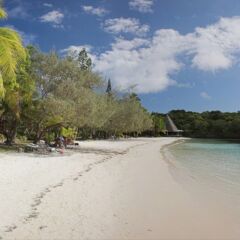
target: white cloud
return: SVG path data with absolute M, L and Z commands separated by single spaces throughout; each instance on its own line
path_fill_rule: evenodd
M 211 98 L 211 96 L 206 92 L 201 92 L 200 95 L 203 99 L 208 100 L 212 99 Z
M 104 30 L 110 33 L 116 34 L 121 33 L 128 33 L 135 34 L 139 36 L 143 36 L 144 35 L 150 30 L 149 26 L 145 24 L 143 25 L 141 25 L 138 19 L 132 18 L 124 18 L 120 17 L 122 18 L 107 19 L 102 26 Z
M 109 50 L 98 55 L 95 60 L 95 70 L 112 79 L 113 83 L 121 89 L 125 89 L 136 84 L 135 92 L 142 93 L 157 92 L 165 89 L 171 85 L 178 85 L 173 79 L 175 74 L 183 68 L 189 65 L 200 70 L 213 72 L 219 70 L 228 69 L 238 61 L 240 50 L 240 17 L 234 17 L 232 18 L 222 18 L 216 23 L 203 28 L 197 28 L 191 33 L 183 35 L 172 29 L 161 29 L 155 32 L 152 38 L 148 39 L 144 38 L 136 38 L 129 40 L 122 38 L 117 38 Z M 124 32 L 124 28 L 120 27 L 109 27 L 109 31 L 116 32 Z M 183 55 L 189 56 L 187 61 L 183 62 Z
M 130 8 L 135 10 L 139 10 L 137 11 L 144 13 L 151 12 L 153 11 L 152 8 L 154 4 L 154 0 L 131 0 L 129 3 Z
M 62 27 L 62 24 L 61 24 L 64 18 L 64 14 L 61 12 L 56 10 L 52 10 L 54 11 L 51 11 L 44 15 L 40 17 L 40 21 L 43 22 L 52 24 L 53 27 Z
M 160 91 L 175 83 L 170 77 L 170 75 L 175 73 L 181 69 L 182 64 L 176 60 L 177 53 L 181 53 L 182 48 L 181 43 L 177 44 L 181 37 L 178 33 L 172 30 L 161 30 L 156 33 L 152 39 L 145 43 L 145 39 L 140 40 L 138 39 L 129 40 L 119 39 L 112 45 L 112 49 L 100 55 L 95 62 L 95 70 L 111 78 L 116 86 L 121 89 L 126 89 L 131 86 L 136 86 L 134 90 L 141 93 L 156 92 Z
M 49 3 L 43 3 L 43 6 L 51 8 L 53 7 L 53 4 Z
M 112 47 L 119 49 L 125 50 L 129 50 L 136 49 L 139 47 L 143 46 L 147 46 L 151 43 L 146 39 L 140 38 L 134 38 L 134 39 L 130 41 L 123 38 L 116 38 L 116 40 L 114 44 L 112 44 Z
M 196 85 L 193 83 L 180 83 L 182 82 L 179 83 L 175 82 L 177 83 L 173 85 L 176 86 L 178 88 L 192 88 Z
M 99 7 L 95 8 L 92 6 L 87 5 L 89 6 L 84 5 L 86 6 L 82 6 L 82 8 L 86 13 L 94 15 L 101 17 L 107 14 L 109 12 L 104 8 Z
M 193 62 L 193 66 L 205 71 L 215 71 L 219 69 L 227 69 L 232 66 L 237 59 L 235 58 L 235 54 L 239 53 L 240 47 L 240 31 L 239 27 L 240 23 L 240 17 L 235 17 L 231 18 L 222 18 L 215 24 L 208 26 L 205 28 L 196 28 L 195 32 L 192 36 L 193 40 L 193 47 L 192 52 L 194 55 Z

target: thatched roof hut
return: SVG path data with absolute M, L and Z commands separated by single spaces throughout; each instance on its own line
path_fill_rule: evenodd
M 167 135 L 181 136 L 183 131 L 184 130 L 179 130 L 176 126 L 175 124 L 168 114 L 167 114 L 165 119 L 165 123 L 166 127 Z

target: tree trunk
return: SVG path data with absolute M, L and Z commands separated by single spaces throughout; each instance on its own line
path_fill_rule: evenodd
M 16 130 L 14 131 L 13 131 L 10 133 L 5 135 L 6 139 L 5 144 L 11 146 L 15 143 L 16 134 Z
M 38 131 L 34 139 L 34 142 L 32 143 L 36 144 L 40 141 L 42 137 L 45 132 L 46 131 Z
M 12 145 L 14 143 L 17 133 L 18 121 L 14 115 L 10 113 L 5 113 L 5 114 L 1 116 L 1 118 L 0 123 L 1 121 L 0 133 L 2 133 L 6 139 L 5 144 L 8 145 Z

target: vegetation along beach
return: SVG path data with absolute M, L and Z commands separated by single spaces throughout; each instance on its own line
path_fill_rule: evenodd
M 0 240 L 40 240 L 57 239 L 72 240 L 76 239 L 105 240 L 125 239 L 132 240 L 236 240 L 240 239 L 240 113 L 239 96 L 240 4 L 234 0 L 190 1 L 133 0 L 66 1 L 0 0 Z

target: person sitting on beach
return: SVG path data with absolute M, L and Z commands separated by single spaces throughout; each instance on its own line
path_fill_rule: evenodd
M 55 141 L 55 147 L 64 148 L 65 146 L 65 140 L 63 136 L 59 136 L 61 137 L 57 137 Z

